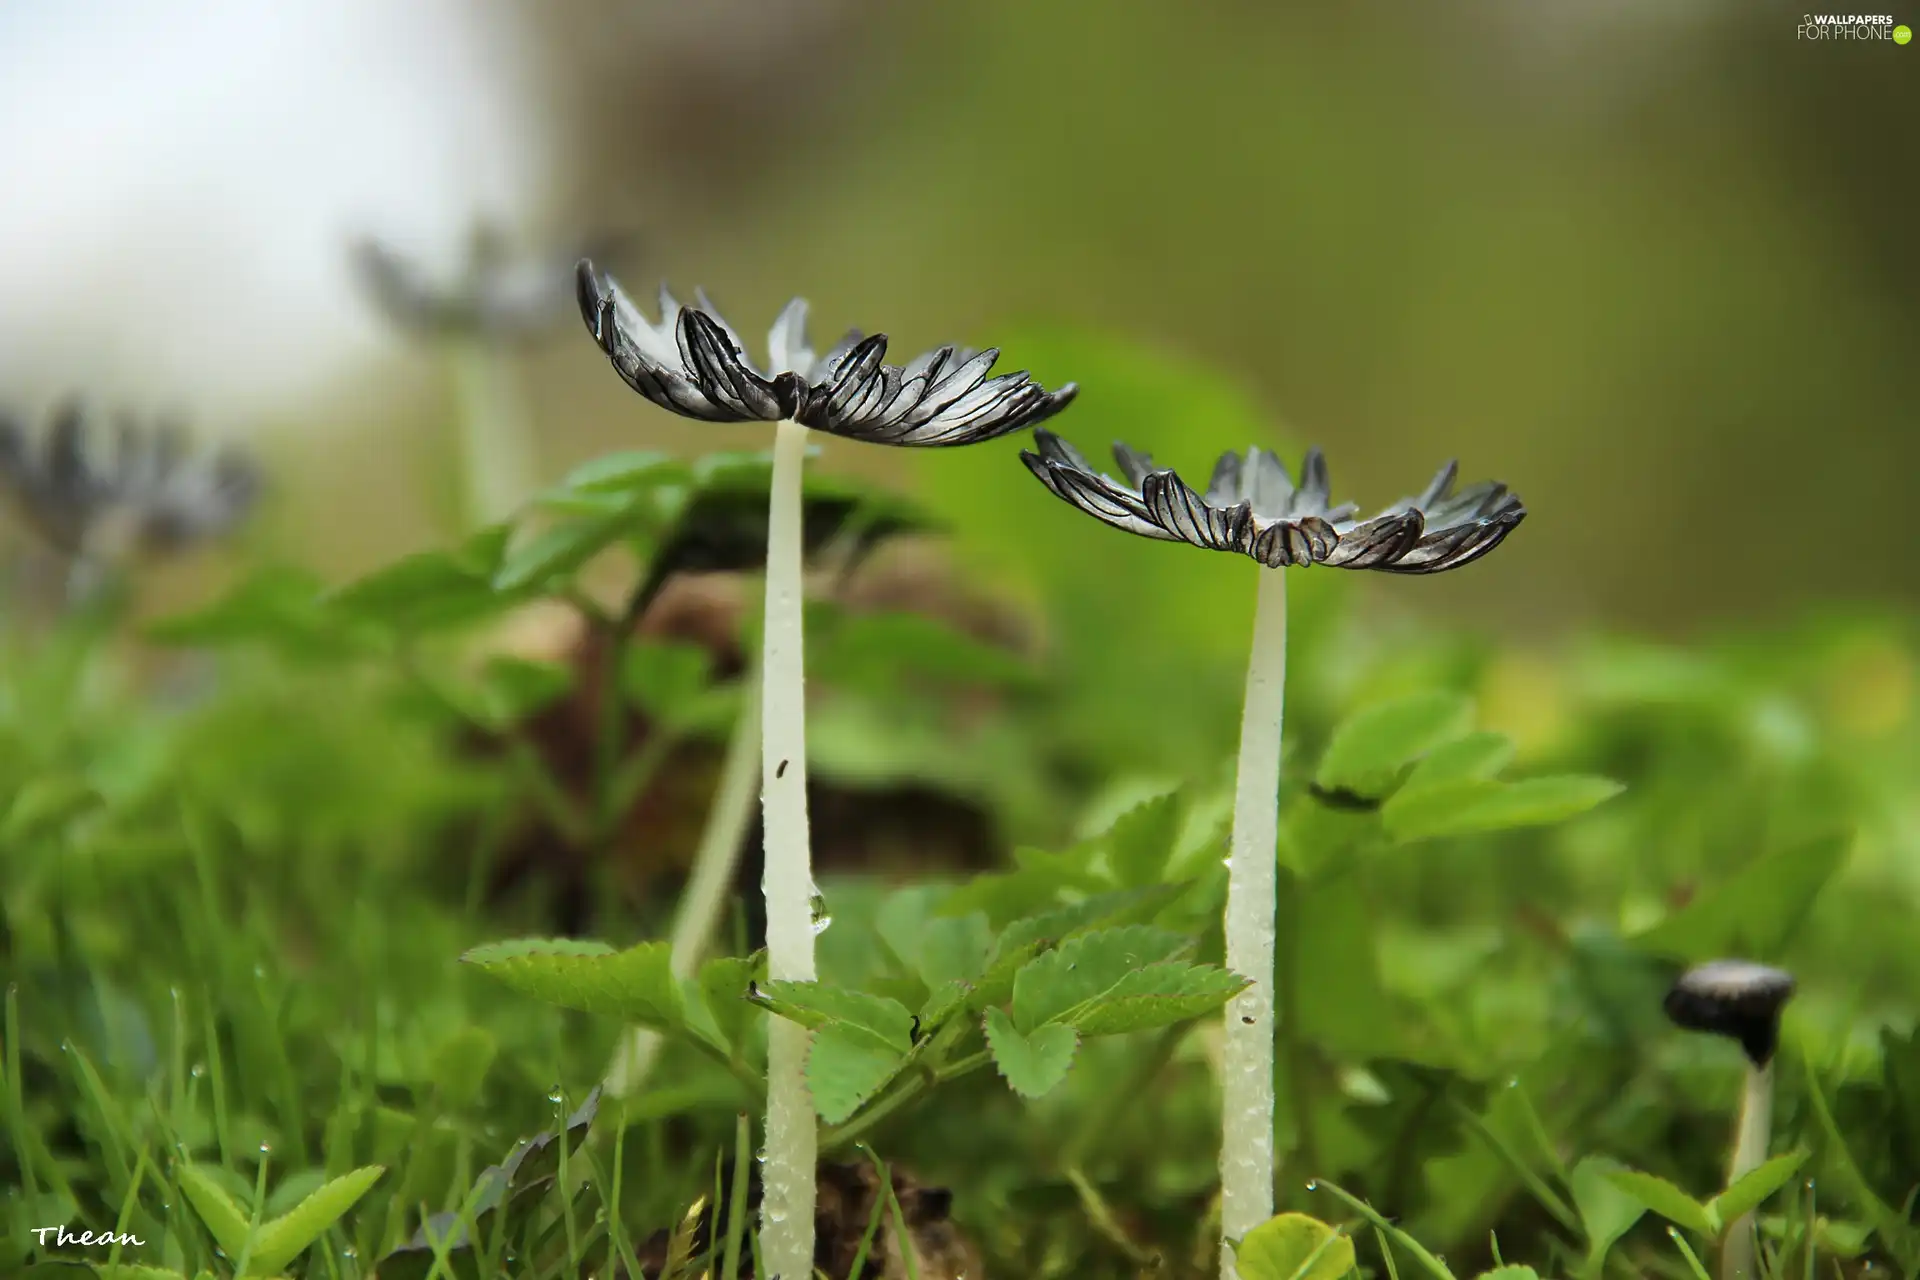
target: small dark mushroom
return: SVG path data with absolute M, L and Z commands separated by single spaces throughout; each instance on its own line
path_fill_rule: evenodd
M 1687 970 L 1676 981 L 1663 1002 L 1668 1018 L 1683 1029 L 1726 1036 L 1740 1042 L 1749 1060 L 1727 1179 L 1729 1187 L 1765 1161 L 1770 1137 L 1773 1085 L 1772 1059 L 1777 1047 L 1781 1009 L 1796 989 L 1795 979 L 1788 972 L 1750 961 L 1729 959 L 1706 963 Z M 1755 1274 L 1756 1247 L 1753 1215 L 1750 1211 L 1728 1226 L 1721 1255 L 1721 1280 L 1750 1280 Z
M 1678 978 L 1666 996 L 1664 1007 L 1669 1019 L 1682 1029 L 1726 1036 L 1739 1041 L 1755 1068 L 1765 1067 L 1776 1049 L 1781 1009 L 1795 991 L 1795 978 L 1785 971 L 1745 960 L 1717 960 L 1689 969 Z

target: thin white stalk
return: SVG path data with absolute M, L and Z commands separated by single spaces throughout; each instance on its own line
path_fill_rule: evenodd
M 1284 569 L 1261 567 L 1239 749 L 1225 919 L 1226 967 L 1253 983 L 1226 1006 L 1222 1083 L 1222 1277 L 1238 1280 L 1230 1242 L 1272 1217 L 1274 1176 L 1274 973 L 1278 796 L 1284 702 L 1286 611 Z
M 1769 1144 L 1773 1095 L 1773 1068 L 1771 1059 L 1763 1066 L 1748 1066 L 1733 1152 L 1727 1179 L 1729 1186 L 1765 1161 Z M 1720 1272 L 1722 1280 L 1754 1280 L 1756 1256 L 1753 1213 L 1748 1212 L 1727 1227 L 1723 1245 Z
M 696 972 L 717 929 L 735 878 L 741 845 L 750 822 L 759 779 L 761 728 L 761 692 L 758 670 L 749 670 L 744 677 L 740 708 L 695 855 L 692 873 L 682 895 L 671 938 L 671 965 L 676 977 L 687 978 Z M 657 1031 L 635 1027 L 621 1046 L 607 1072 L 605 1086 L 610 1095 L 622 1098 L 640 1087 L 649 1074 L 662 1041 Z
M 464 486 L 461 515 L 468 528 L 482 527 L 508 518 L 532 491 L 538 469 L 526 420 L 527 413 L 509 356 L 474 336 L 450 339 L 446 349 L 457 399 Z
M 769 975 L 773 980 L 808 981 L 815 979 L 813 897 L 806 787 L 803 607 L 802 476 L 808 430 L 788 420 L 777 427 L 771 484 L 762 661 L 763 693 L 762 784 L 764 867 Z M 775 1016 L 769 1026 L 768 1102 L 761 1245 L 768 1275 L 786 1280 L 808 1280 L 813 1270 L 817 1123 L 804 1072 L 811 1034 L 799 1025 Z

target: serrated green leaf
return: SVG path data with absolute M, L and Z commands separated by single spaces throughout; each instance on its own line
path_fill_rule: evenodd
M 1146 926 L 1131 926 L 1092 932 L 1069 939 L 1054 950 L 1039 955 L 1019 970 L 1012 986 L 1012 1021 L 1024 1033 L 1075 1010 L 1112 988 L 1133 971 L 1173 958 L 1192 944 L 1180 935 Z
M 814 1033 L 806 1070 L 817 1113 L 829 1124 L 843 1123 L 892 1078 L 905 1059 L 905 1047 L 896 1048 L 874 1034 L 871 1029 L 844 1022 L 829 1022 Z
M 540 532 L 522 545 L 510 549 L 492 581 L 495 591 L 513 591 L 542 585 L 573 572 L 636 528 L 638 519 L 631 512 L 623 511 L 605 515 L 567 518 Z
M 1122 887 L 1137 887 L 1156 883 L 1164 873 L 1177 844 L 1186 815 L 1181 793 L 1174 791 L 1142 802 L 1122 814 L 1108 831 L 1094 841 L 1105 852 L 1109 869 L 1115 881 Z
M 759 985 L 754 1000 L 772 1012 L 807 1027 L 818 1029 L 837 1024 L 865 1034 L 878 1045 L 904 1053 L 911 1047 L 912 1012 L 892 998 L 815 982 L 770 981 Z
M 1834 834 L 1779 851 L 1752 862 L 1719 885 L 1700 894 L 1691 904 L 1631 939 L 1636 948 L 1689 961 L 1701 961 L 1724 955 L 1775 955 L 1783 948 L 1825 887 L 1846 861 L 1852 837 Z
M 1605 1176 L 1614 1186 L 1653 1212 L 1682 1227 L 1703 1236 L 1716 1235 L 1716 1224 L 1705 1207 L 1667 1180 L 1641 1171 L 1624 1168 L 1606 1171 Z
M 1187 890 L 1186 884 L 1162 884 L 1095 895 L 1077 902 L 1018 919 L 1003 930 L 990 957 L 990 966 L 1031 944 L 1050 945 L 1098 927 L 1111 927 L 1148 922 Z
M 1356 1258 L 1351 1239 L 1334 1228 L 1302 1213 L 1284 1213 L 1268 1220 L 1243 1236 L 1234 1249 L 1235 1265 L 1242 1280 L 1340 1280 L 1355 1268 Z
M 1423 786 L 1473 779 L 1492 779 L 1511 762 L 1515 750 L 1513 741 L 1504 734 L 1490 731 L 1477 731 L 1437 747 L 1417 762 L 1403 785 L 1402 790 L 1413 790 Z
M 1347 718 L 1335 729 L 1316 775 L 1316 783 L 1323 788 L 1347 790 L 1371 797 L 1385 793 L 1403 768 L 1422 755 L 1468 732 L 1474 710 L 1471 700 L 1454 692 L 1436 691 L 1410 695 L 1362 709 Z
M 617 953 L 605 944 L 568 939 L 526 939 L 484 945 L 468 951 L 462 958 L 518 991 L 566 1008 L 614 1016 L 661 1031 L 674 1031 L 684 1024 L 683 993 L 671 970 L 669 943 L 647 942 Z
M 1755 1167 L 1706 1204 L 1707 1211 L 1721 1224 L 1729 1224 L 1751 1211 L 1787 1184 L 1810 1156 L 1810 1152 L 1804 1150 L 1772 1158 Z
M 382 1166 L 369 1166 L 355 1170 L 320 1187 L 293 1210 L 270 1223 L 261 1226 L 253 1241 L 248 1271 L 252 1274 L 268 1274 L 283 1269 L 303 1253 L 356 1204 L 385 1172 Z
M 1380 811 L 1387 834 L 1401 843 L 1551 824 L 1579 815 L 1620 793 L 1624 787 L 1611 780 L 1592 776 L 1570 775 L 1530 779 L 1509 783 L 1470 778 L 1400 789 Z
M 250 1230 L 249 1217 L 206 1170 L 196 1165 L 182 1164 L 175 1171 L 175 1180 L 215 1241 L 228 1256 L 237 1261 L 246 1249 Z
M 947 892 L 934 886 L 912 886 L 889 893 L 875 918 L 877 933 L 908 971 L 918 976 L 932 990 L 953 982 L 967 982 L 982 975 L 993 939 L 987 917 L 977 911 L 958 916 L 931 914 Z
M 1015 1092 L 1025 1098 L 1036 1099 L 1048 1093 L 1063 1081 L 1072 1064 L 1079 1041 L 1079 1032 L 1063 1024 L 1050 1022 L 1024 1035 L 1001 1009 L 989 1008 L 984 1015 L 984 1030 L 990 1051 L 1001 1074 Z
M 765 952 L 758 952 L 748 957 L 719 957 L 706 961 L 699 970 L 697 983 L 703 1002 L 725 1043 L 737 1051 L 744 1046 L 746 1031 L 754 1016 L 754 1008 L 748 998 L 749 990 L 765 974 Z
M 918 1013 L 920 1035 L 929 1035 L 969 1007 L 969 997 L 973 989 L 969 984 L 955 980 L 934 988 Z
M 1227 1001 L 1251 984 L 1247 979 L 1215 966 L 1173 962 L 1152 964 L 1124 976 L 1116 984 L 1093 999 L 1065 1014 L 1062 1020 L 1089 1038 L 1174 1025 L 1220 1009 Z

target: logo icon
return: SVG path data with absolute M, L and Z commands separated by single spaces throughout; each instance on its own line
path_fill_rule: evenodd
M 1903 24 L 1895 27 L 1892 33 L 1892 38 L 1896 44 L 1904 46 L 1909 43 L 1912 38 L 1911 28 Z

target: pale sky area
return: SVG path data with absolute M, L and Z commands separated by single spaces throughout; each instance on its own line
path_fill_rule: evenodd
M 278 416 L 299 416 L 302 398 L 375 366 L 394 344 L 357 290 L 343 252 L 349 236 L 368 231 L 451 267 L 476 213 L 519 224 L 547 190 L 551 144 L 510 31 L 486 28 L 460 0 L 168 0 L 8 0 L 0 5 L 0 385 L 25 408 L 83 384 L 100 399 L 178 406 L 211 431 L 224 434 Z

